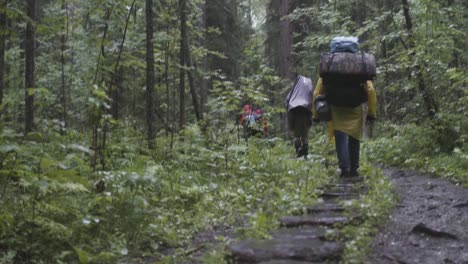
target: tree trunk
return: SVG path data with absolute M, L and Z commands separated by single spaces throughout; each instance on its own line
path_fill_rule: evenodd
M 170 115 L 172 111 L 170 100 L 171 96 L 170 92 L 169 73 L 169 54 L 170 42 L 166 41 L 164 52 L 164 72 L 163 76 L 166 89 L 166 102 L 168 107 L 167 107 L 165 120 L 166 124 L 169 124 L 170 122 L 171 115 Z M 167 26 L 166 31 L 169 35 L 169 30 Z M 166 130 L 166 135 L 167 137 L 169 131 Z
M 111 113 L 114 119 L 119 119 L 120 99 L 119 101 L 120 93 L 120 89 L 119 89 L 121 81 L 118 80 L 123 76 L 119 74 L 119 68 L 122 54 L 126 37 L 129 21 L 131 17 L 135 4 L 136 0 L 133 0 L 129 11 L 127 16 L 125 25 L 121 42 L 119 46 L 119 49 L 116 61 L 114 66 L 114 70 L 112 75 L 112 79 L 109 84 L 108 95 L 112 100 Z
M 30 93 L 28 90 L 35 87 L 35 25 L 36 21 L 37 1 L 35 0 L 28 0 L 28 9 L 27 13 L 29 18 L 26 28 L 25 49 L 25 135 L 33 130 L 34 118 L 34 94 Z
M 179 0 L 180 20 L 180 29 L 181 33 L 180 46 L 180 59 L 179 64 L 180 62 L 179 85 L 179 103 L 180 107 L 179 112 L 180 110 L 179 117 L 179 128 L 182 129 L 185 123 L 185 76 L 183 68 L 185 64 L 185 58 L 186 58 L 184 45 L 185 41 L 184 39 L 186 28 L 186 0 Z
M 4 79 L 6 66 L 5 64 L 5 60 L 6 36 L 7 36 L 6 31 L 5 33 L 7 27 L 6 10 L 6 0 L 0 0 L 0 105 L 2 104 L 5 90 L 5 83 Z M 0 113 L 1 115 L 1 110 Z
M 418 85 L 418 91 L 422 94 L 428 116 L 432 119 L 438 111 L 438 107 L 427 86 L 426 86 L 424 78 L 419 64 L 416 64 L 415 69 Z M 406 26 L 406 30 L 408 33 L 408 42 L 409 49 L 414 49 L 415 45 L 413 33 L 413 25 L 410 13 L 408 0 L 402 0 L 403 10 Z M 411 51 L 409 56 L 414 60 L 415 58 L 413 51 Z
M 294 63 L 294 60 L 292 56 L 292 43 L 293 27 L 291 22 L 286 17 L 289 13 L 290 6 L 294 6 L 292 0 L 271 0 L 270 4 L 267 11 L 268 13 L 267 22 L 269 30 L 267 40 L 266 55 L 270 60 L 269 64 L 276 72 L 282 78 L 294 79 L 294 75 L 292 71 Z
M 184 62 L 187 69 L 183 69 L 187 74 L 189 82 L 190 91 L 195 114 L 197 121 L 200 121 L 202 118 L 197 97 L 199 97 L 195 88 L 195 81 L 192 72 L 193 67 L 191 59 L 191 55 L 188 36 L 187 33 L 187 29 L 186 20 L 187 16 L 186 12 L 187 12 L 186 0 L 182 0 L 181 11 L 181 46 L 182 44 L 181 50 L 184 49 L 183 53 L 185 56 Z
M 153 34 L 153 0 L 146 0 L 146 111 L 147 133 L 148 147 L 152 150 L 155 146 L 154 109 L 154 101 L 153 96 L 155 78 L 154 73 L 154 57 Z
M 114 4 L 107 9 L 105 19 L 106 22 L 105 23 L 103 34 L 101 39 L 101 43 L 100 52 L 97 59 L 95 73 L 93 81 L 93 84 L 96 84 L 99 71 L 100 67 L 100 63 L 101 57 L 105 57 L 105 41 L 107 36 L 108 26 L 108 22 L 113 11 L 114 7 Z
M 291 0 L 281 0 L 280 3 L 280 8 L 279 12 L 280 18 L 280 41 L 279 46 L 280 48 L 279 53 L 280 57 L 279 62 L 279 75 L 284 78 L 292 79 L 294 78 L 292 70 L 293 66 L 292 47 L 292 36 L 293 30 L 292 23 L 286 17 L 289 13 L 289 8 L 293 1 Z
M 207 44 L 208 44 L 207 40 L 208 36 L 207 31 L 208 31 L 207 22 L 207 5 L 206 0 L 201 4 L 202 14 L 200 21 L 200 27 L 203 32 L 200 38 L 199 44 L 201 47 L 208 48 Z M 208 99 L 208 90 L 209 84 L 207 79 L 203 75 L 200 81 L 200 110 L 202 114 L 208 112 L 206 107 Z M 203 74 L 208 71 L 208 63 L 207 56 L 202 56 L 200 64 L 200 68 Z
M 68 7 L 65 1 L 66 0 L 62 0 L 61 9 L 65 11 L 65 16 L 64 31 L 61 37 L 61 82 L 62 80 L 61 87 L 61 100 L 62 112 L 61 116 L 62 122 L 60 129 L 61 134 L 64 134 L 67 127 L 67 89 L 66 85 L 65 66 L 65 56 L 66 46 L 68 35 Z

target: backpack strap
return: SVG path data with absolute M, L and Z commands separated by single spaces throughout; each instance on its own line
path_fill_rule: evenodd
M 330 72 L 330 70 L 335 54 L 336 53 L 332 53 L 332 54 L 329 58 L 328 63 L 327 72 Z

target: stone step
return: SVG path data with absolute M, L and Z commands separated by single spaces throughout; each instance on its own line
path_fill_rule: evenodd
M 338 184 L 340 185 L 334 185 L 324 186 L 326 187 L 322 188 L 322 191 L 331 192 L 353 192 L 353 191 L 362 193 L 363 192 L 367 192 L 368 188 L 366 186 L 359 184 L 348 184 L 344 185 Z
M 271 260 L 269 261 L 261 262 L 258 264 L 313 264 L 324 263 L 322 262 L 316 262 L 304 261 L 286 260 Z M 338 263 L 340 262 L 336 261 L 333 262 L 329 260 L 327 260 L 326 264 L 333 264 Z
M 322 216 L 310 215 L 308 216 L 292 216 L 282 217 L 279 219 L 281 226 L 288 227 L 297 227 L 306 225 L 311 226 L 318 226 L 322 225 L 327 226 L 332 226 L 336 224 L 346 224 L 351 220 L 346 216 Z
M 338 242 L 329 242 L 316 239 L 275 239 L 271 240 L 246 240 L 236 245 L 229 246 L 228 249 L 231 253 L 231 257 L 236 260 L 238 264 L 266 262 L 275 260 L 276 261 L 297 261 L 320 262 L 330 260 L 339 260 L 341 254 L 343 250 L 343 245 Z M 281 263 L 294 263 L 292 262 L 278 262 Z
M 358 199 L 360 195 L 359 194 L 358 192 L 328 192 L 328 191 L 320 194 L 319 197 L 320 197 L 325 200 L 334 200 L 338 199 L 343 200 L 347 200 Z
M 347 184 L 351 184 L 349 183 L 353 184 L 360 183 L 364 181 L 364 178 L 361 176 L 357 177 L 344 177 L 340 178 L 340 183 Z
M 310 206 L 307 206 L 306 209 L 309 214 L 325 212 L 342 212 L 345 210 L 344 206 L 340 205 L 336 203 L 332 203 L 322 202 L 323 203 L 318 203 L 314 205 Z
M 323 227 L 315 226 L 306 226 L 308 227 L 292 228 L 282 228 L 271 232 L 271 236 L 275 239 L 314 239 L 325 240 L 326 234 L 330 235 L 332 233 L 337 231 Z

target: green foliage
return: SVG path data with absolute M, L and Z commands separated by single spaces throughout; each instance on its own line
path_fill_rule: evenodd
M 84 144 L 66 143 L 71 137 L 61 137 L 53 133 L 41 133 L 39 141 L 29 141 L 25 144 L 11 143 L 10 135 L 4 132 L 0 149 L 3 156 L 2 181 L 6 194 L 1 196 L 1 219 L 0 246 L 6 253 L 1 258 L 19 262 L 30 259 L 35 262 L 96 263 L 113 263 L 117 260 L 141 255 L 156 254 L 164 247 L 185 248 L 197 232 L 209 229 L 242 225 L 247 218 L 251 224 L 239 230 L 239 234 L 246 234 L 262 237 L 277 224 L 275 219 L 281 215 L 300 211 L 302 207 L 315 199 L 317 188 L 330 181 L 329 174 L 320 159 L 298 160 L 293 157 L 290 145 L 278 139 L 268 141 L 257 139 L 250 140 L 248 147 L 244 144 L 237 144 L 235 135 L 217 132 L 205 134 L 196 126 L 189 126 L 181 134 L 184 140 L 178 140 L 172 149 L 168 138 L 159 138 L 161 147 L 152 154 L 141 148 L 139 134 L 125 128 L 115 129 L 109 155 L 113 161 L 112 170 L 93 173 L 87 162 L 92 158 L 93 152 Z M 206 255 L 207 263 L 220 257 L 219 252 Z
M 267 32 L 279 29 L 260 25 L 266 14 L 267 1 L 238 1 L 238 8 L 227 1 L 216 2 L 189 1 L 188 27 L 195 80 L 205 108 L 203 127 L 191 124 L 176 129 L 179 98 L 179 41 L 178 0 L 155 1 L 155 18 L 154 51 L 157 83 L 155 87 L 158 137 L 155 151 L 144 148 L 145 96 L 144 40 L 146 31 L 143 3 L 135 3 L 118 68 L 116 65 L 131 0 L 79 1 L 41 1 L 41 18 L 37 24 L 36 87 L 24 92 L 23 34 L 27 20 L 25 4 L 20 1 L 8 1 L 6 16 L 9 20 L 7 29 L 0 29 L 6 35 L 4 95 L 1 107 L 0 164 L 0 263 L 114 263 L 139 256 L 156 255 L 164 264 L 189 259 L 189 242 L 198 232 L 231 226 L 244 226 L 236 231 L 240 236 L 265 237 L 280 215 L 302 212 L 303 205 L 314 202 L 317 188 L 333 180 L 333 167 L 336 163 L 332 146 L 327 145 L 323 127 L 313 127 L 311 159 L 306 161 L 294 159 L 290 144 L 273 136 L 282 132 L 283 97 L 290 84 L 278 78 L 267 64 L 275 58 L 265 58 L 266 49 L 276 40 L 266 38 Z M 466 4 L 462 1 L 417 0 L 410 3 L 410 14 L 413 20 L 412 32 L 407 31 L 402 7 L 389 1 L 348 1 L 296 1 L 297 7 L 288 17 L 294 21 L 294 43 L 297 72 L 312 77 L 317 76 L 319 53 L 327 50 L 330 39 L 336 35 L 356 35 L 361 38 L 361 50 L 374 53 L 379 61 L 378 77 L 375 81 L 381 104 L 379 116 L 392 122 L 381 124 L 380 137 L 363 146 L 367 161 L 430 172 L 467 185 L 467 126 L 465 114 L 468 103 L 466 64 Z M 364 168 L 371 191 L 359 206 L 368 219 L 363 226 L 345 231 L 353 240 L 347 246 L 346 255 L 351 263 L 361 260 L 375 228 L 392 205 L 388 182 L 366 164 Z M 239 137 L 238 115 L 244 103 L 264 108 L 272 136 L 269 140 L 250 139 L 248 145 Z M 21 135 L 25 92 L 35 95 L 36 132 Z M 222 263 L 222 247 L 231 241 L 220 236 L 218 248 L 209 250 L 202 260 L 207 263 Z M 419 89 L 421 82 L 438 105 L 436 116 L 429 118 L 426 113 L 424 95 Z M 170 247 L 178 249 L 170 256 L 157 256 Z M 105 169 L 96 164 L 96 157 L 106 160 Z M 115 119 L 110 116 L 112 109 L 118 112 Z M 194 120 L 193 115 L 187 114 L 187 120 Z
M 350 212 L 361 215 L 364 219 L 363 223 L 354 226 L 350 225 L 343 228 L 342 232 L 346 240 L 345 249 L 343 257 L 343 263 L 363 263 L 366 257 L 370 252 L 370 248 L 373 237 L 378 231 L 380 227 L 384 224 L 387 218 L 394 206 L 395 202 L 393 187 L 387 178 L 383 175 L 381 171 L 372 167 L 365 166 L 361 168 L 363 175 L 366 175 L 365 182 L 368 187 L 368 193 L 364 197 L 349 204 L 345 204 L 349 209 Z
M 447 178 L 457 183 L 468 184 L 468 178 L 467 156 L 466 133 L 467 123 L 465 121 L 461 123 L 459 128 L 444 127 L 442 131 L 439 127 L 434 128 L 422 127 L 414 125 L 398 126 L 394 125 L 384 124 L 380 128 L 383 132 L 383 136 L 370 142 L 365 146 L 364 150 L 373 162 L 377 162 L 389 166 L 395 166 L 404 167 L 424 172 L 428 172 L 438 176 Z M 441 145 L 434 139 L 441 138 L 445 142 Z M 447 151 L 444 147 L 450 146 L 456 146 Z M 440 130 L 444 134 L 438 134 Z M 450 133 L 443 131 L 451 131 Z

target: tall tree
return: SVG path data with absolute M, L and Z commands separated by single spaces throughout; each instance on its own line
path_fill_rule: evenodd
M 155 131 L 154 120 L 155 122 L 154 113 L 154 84 L 155 80 L 154 71 L 154 57 L 153 34 L 153 0 L 146 0 L 146 118 L 147 132 L 148 148 L 153 149 L 155 145 Z
M 432 96 L 425 82 L 424 77 L 421 71 L 421 66 L 416 63 L 415 69 L 418 85 L 418 90 L 422 95 L 425 105 L 428 116 L 432 118 L 434 117 L 438 110 L 438 107 L 436 102 Z M 413 31 L 413 24 L 410 13 L 409 4 L 407 0 L 402 0 L 403 10 L 404 15 L 406 24 L 406 30 L 408 33 L 408 48 L 411 49 L 410 53 L 410 57 L 414 59 L 414 55 L 415 41 Z
M 5 90 L 5 83 L 4 79 L 5 73 L 5 63 L 6 33 L 7 23 L 6 14 L 7 0 L 0 0 L 0 106 L 2 103 Z
M 287 17 L 294 2 L 293 0 L 271 0 L 267 9 L 267 30 L 266 53 L 267 58 L 269 58 L 269 66 L 273 68 L 280 77 L 292 79 L 293 77 L 293 69 L 294 63 L 292 55 L 292 41 L 293 25 Z
M 26 30 L 25 45 L 25 133 L 31 132 L 33 130 L 34 118 L 34 93 L 31 93 L 29 90 L 35 87 L 35 35 L 37 4 L 37 0 L 27 0 L 27 6 L 28 10 L 27 13 L 29 18 L 27 22 Z
M 208 30 L 206 41 L 207 41 L 206 47 L 211 51 L 207 59 L 209 70 L 217 71 L 226 76 L 228 80 L 234 81 L 240 76 L 240 61 L 242 58 L 243 44 L 244 40 L 241 35 L 242 25 L 240 24 L 237 10 L 238 6 L 238 0 L 233 0 L 229 1 L 225 0 L 206 0 L 206 27 L 211 30 Z
M 65 0 L 62 0 L 61 7 L 62 11 L 64 11 L 64 23 L 63 27 L 64 27 L 61 38 L 61 100 L 62 112 L 61 116 L 62 122 L 61 133 L 64 133 L 67 126 L 68 121 L 67 114 L 67 104 L 68 106 L 67 100 L 68 96 L 67 85 L 65 71 L 65 54 L 67 46 L 68 32 L 68 6 Z
M 198 94 L 195 88 L 195 83 L 193 71 L 194 66 L 192 62 L 190 49 L 189 38 L 187 32 L 187 5 L 186 0 L 183 0 L 184 4 L 180 7 L 184 9 L 180 11 L 184 13 L 184 14 L 180 16 L 185 18 L 181 21 L 181 50 L 184 49 L 183 53 L 185 56 L 184 63 L 185 63 L 183 71 L 187 73 L 187 77 L 188 77 L 191 96 L 195 115 L 198 122 L 202 119 L 202 114 L 199 105 Z
M 184 67 L 185 63 L 186 56 L 185 51 L 186 53 L 185 47 L 184 49 L 185 43 L 184 36 L 186 36 L 186 22 L 187 18 L 186 13 L 186 0 L 179 0 L 180 20 L 180 33 L 181 31 L 179 61 L 180 65 L 179 80 L 179 120 L 179 129 L 183 128 L 185 121 L 185 75 L 183 67 Z

